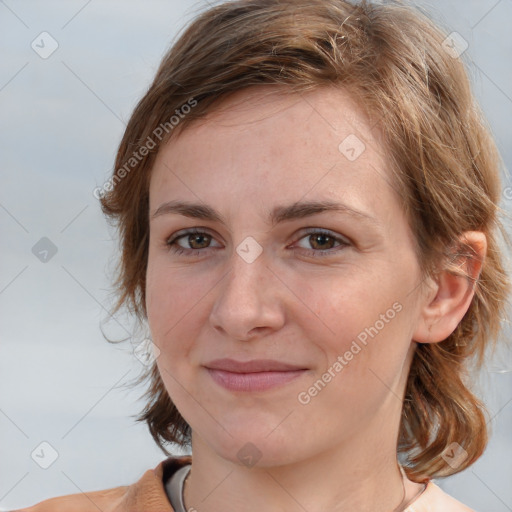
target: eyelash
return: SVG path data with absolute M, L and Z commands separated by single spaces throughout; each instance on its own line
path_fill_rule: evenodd
M 323 235 L 328 237 L 339 243 L 339 246 L 324 250 L 304 249 L 308 256 L 317 257 L 324 257 L 331 256 L 336 252 L 350 245 L 350 242 L 346 239 L 333 235 L 331 232 L 316 228 L 318 229 L 312 229 L 304 233 L 297 241 L 297 242 L 311 235 Z M 200 229 L 194 228 L 188 230 L 168 239 L 166 243 L 170 251 L 177 255 L 199 256 L 201 252 L 207 251 L 210 247 L 202 249 L 185 249 L 177 245 L 176 242 L 180 239 L 192 235 L 198 234 L 203 235 L 207 235 L 213 238 L 209 233 Z

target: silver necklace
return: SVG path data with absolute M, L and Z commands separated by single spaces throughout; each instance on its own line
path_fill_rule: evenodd
M 405 485 L 405 481 L 407 478 L 405 471 L 401 465 L 398 465 L 402 475 L 403 497 L 401 502 L 398 506 L 393 512 L 403 512 L 414 502 L 424 493 L 428 486 L 428 482 L 423 484 L 423 489 L 413 497 L 409 501 L 404 504 L 406 496 Z
M 401 482 L 402 480 L 402 484 L 403 492 L 402 499 L 399 505 L 392 511 L 395 512 L 402 512 L 406 508 L 403 505 L 406 497 L 405 482 L 406 475 L 401 465 L 399 465 L 399 467 L 402 477 Z
M 403 490 L 401 502 L 399 504 L 392 512 L 403 512 L 410 503 L 404 504 L 406 497 L 405 481 L 406 477 L 405 471 L 400 464 L 399 467 L 402 477 L 402 488 Z M 183 510 L 186 510 L 185 506 L 184 493 L 184 488 L 190 474 L 190 468 L 186 476 L 183 481 L 181 488 L 181 506 L 183 506 Z M 423 493 L 427 486 L 425 485 L 422 491 L 414 497 L 412 501 L 414 501 L 417 497 Z

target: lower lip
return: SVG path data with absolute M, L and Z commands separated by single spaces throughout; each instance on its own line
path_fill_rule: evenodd
M 243 391 L 247 392 L 254 391 L 263 391 L 283 385 L 295 379 L 304 374 L 307 370 L 285 371 L 280 372 L 278 371 L 258 372 L 250 373 L 237 373 L 214 369 L 207 368 L 207 369 L 213 380 L 221 386 L 231 391 Z

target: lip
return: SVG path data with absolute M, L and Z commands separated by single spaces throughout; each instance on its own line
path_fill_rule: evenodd
M 220 370 L 228 372 L 237 373 L 273 372 L 283 372 L 301 370 L 305 370 L 305 367 L 268 359 L 256 359 L 244 362 L 226 358 L 222 359 L 217 359 L 206 364 L 204 366 L 210 369 Z
M 243 362 L 230 359 L 218 359 L 204 365 L 208 371 L 213 380 L 222 387 L 231 391 L 263 391 L 284 385 L 304 374 L 308 370 L 300 366 L 274 360 L 262 359 Z

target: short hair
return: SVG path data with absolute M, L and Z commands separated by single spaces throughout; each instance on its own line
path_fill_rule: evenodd
M 470 391 L 467 378 L 470 361 L 481 367 L 487 346 L 494 346 L 501 330 L 509 287 L 498 236 L 505 234 L 499 215 L 501 159 L 486 123 L 472 93 L 467 73 L 461 59 L 447 49 L 446 34 L 421 12 L 396 1 L 384 4 L 338 0 L 239 0 L 216 5 L 194 19 L 164 57 L 150 88 L 135 108 L 118 149 L 111 185 L 100 197 L 103 213 L 118 224 L 122 249 L 115 286 L 118 297 L 114 313 L 124 305 L 141 320 L 147 319 L 145 292 L 149 234 L 149 179 L 158 149 L 197 119 L 215 110 L 217 103 L 231 94 L 253 86 L 274 84 L 286 93 L 299 94 L 322 87 L 337 87 L 348 92 L 382 134 L 387 158 L 407 218 L 415 237 L 417 258 L 423 275 L 432 275 L 440 265 L 460 273 L 456 266 L 458 256 L 475 257 L 474 251 L 458 241 L 464 231 L 479 230 L 487 235 L 487 253 L 470 308 L 452 334 L 440 343 L 417 344 L 407 381 L 396 453 L 406 457 L 406 474 L 415 481 L 458 473 L 475 462 L 484 451 L 488 439 L 484 404 Z M 155 363 L 148 372 L 147 402 L 138 419 L 146 422 L 155 441 L 166 452 L 165 443 L 189 444 L 191 430 L 167 393 Z M 454 441 L 465 449 L 469 456 L 456 468 L 450 467 L 441 454 Z

